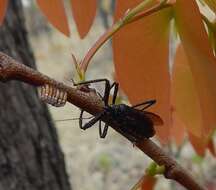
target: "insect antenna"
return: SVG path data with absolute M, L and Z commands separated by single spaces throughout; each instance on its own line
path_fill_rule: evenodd
M 147 109 L 147 108 L 152 106 L 152 105 L 156 103 L 156 100 L 150 100 L 137 104 L 131 107 L 133 108 L 137 108 L 141 106 L 145 106 L 140 110 L 144 111 L 143 110 Z
M 62 119 L 54 120 L 54 122 L 62 122 L 66 121 L 79 120 L 79 118 L 69 118 L 65 119 Z M 90 119 L 94 117 L 95 116 L 91 116 L 89 117 L 85 117 L 81 119 Z

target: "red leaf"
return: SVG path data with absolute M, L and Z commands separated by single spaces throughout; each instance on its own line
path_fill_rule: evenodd
M 70 33 L 67 18 L 65 11 L 64 5 L 62 0 L 54 0 L 50 1 L 44 0 L 37 0 L 38 4 L 38 5 L 44 14 L 53 26 L 55 27 L 61 32 L 67 36 L 70 36 Z
M 1 0 L 0 3 L 0 25 L 1 25 L 4 19 L 6 12 L 8 4 L 8 0 Z
M 113 36 L 113 45 L 115 68 L 117 77 L 121 87 L 124 91 L 132 104 L 140 103 L 146 100 L 155 99 L 157 100 L 156 105 L 152 106 L 151 110 L 161 116 L 164 122 L 164 126 L 160 126 L 156 128 L 157 134 L 164 143 L 169 140 L 168 135 L 169 137 L 171 123 L 170 108 L 170 81 L 168 60 L 169 28 L 169 23 L 171 15 L 170 9 L 164 10 L 142 19 L 123 28 Z M 123 16 L 127 10 L 132 8 L 143 0 L 118 0 L 116 5 L 115 16 L 115 20 L 117 20 Z
M 174 7 L 176 21 L 179 34 L 181 40 L 185 51 L 193 78 L 195 88 L 198 96 L 201 113 L 202 125 L 204 129 L 203 132 L 203 137 L 209 138 L 216 125 L 216 90 L 215 86 L 216 82 L 216 60 L 213 54 L 203 22 L 201 16 L 198 6 L 195 0 L 176 0 Z
M 153 190 L 156 184 L 157 180 L 158 179 L 153 176 L 145 175 L 138 181 L 138 183 L 130 190 Z
M 185 125 L 182 121 L 178 116 L 175 110 L 174 112 L 173 110 L 172 115 L 172 120 L 173 124 L 171 128 L 171 136 L 174 141 L 175 142 L 177 146 L 179 146 L 183 143 L 185 136 Z
M 212 155 L 216 157 L 216 147 L 214 143 L 213 137 L 212 137 L 209 142 L 208 144 L 208 148 L 209 150 L 212 154 Z
M 88 33 L 96 15 L 97 4 L 97 0 L 84 0 L 86 1 L 78 0 L 71 0 L 72 6 L 72 11 L 76 24 L 79 34 L 81 38 L 84 38 L 87 33 Z
M 188 133 L 189 139 L 193 147 L 198 155 L 203 156 L 205 155 L 206 148 L 208 147 L 209 140 L 205 140 L 207 139 L 202 137 L 197 137 L 190 133 Z
M 187 131 L 198 137 L 201 137 L 203 133 L 204 129 L 202 128 L 204 128 L 200 106 L 199 99 L 194 82 L 191 70 L 190 69 L 187 57 L 186 58 L 185 52 L 181 44 L 177 49 L 176 51 L 176 55 L 172 73 L 172 87 L 173 103 L 175 108 L 176 114 L 178 114 L 179 118 L 183 121 L 186 127 Z
M 153 190 L 156 183 L 156 178 L 155 177 L 146 175 L 143 179 L 141 187 L 142 187 L 141 190 Z
M 205 155 L 205 152 L 208 147 L 209 151 L 213 154 L 212 155 L 216 157 L 216 149 L 214 144 L 213 137 L 207 140 L 204 138 L 199 138 L 189 133 L 189 139 L 193 147 L 198 155 L 203 156 Z

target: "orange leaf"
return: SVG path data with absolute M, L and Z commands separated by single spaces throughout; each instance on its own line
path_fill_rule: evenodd
M 209 142 L 208 144 L 208 148 L 209 150 L 212 154 L 212 155 L 216 157 L 216 147 L 214 143 L 213 137 L 212 137 Z
M 53 26 L 57 28 L 58 30 L 64 34 L 69 37 L 70 35 L 70 33 L 67 19 L 63 2 L 62 0 L 54 0 L 50 1 L 44 0 L 37 0 L 38 5 L 44 14 Z
M 153 176 L 145 175 L 138 181 L 138 183 L 130 190 L 153 190 L 156 184 L 157 180 L 158 179 Z
M 142 182 L 141 189 L 142 190 L 153 190 L 156 183 L 156 178 L 155 177 L 146 175 L 143 180 Z
M 1 0 L 0 3 L 0 25 L 1 25 L 4 19 L 6 12 L 8 4 L 8 0 Z
M 207 148 L 208 148 L 210 152 L 211 152 L 213 156 L 216 156 L 216 151 L 213 139 L 213 137 L 210 138 L 206 140 L 207 139 L 200 137 L 202 138 L 197 137 L 192 134 L 189 133 L 188 136 L 189 134 L 189 139 L 193 147 L 197 153 L 198 155 L 203 156 L 205 155 L 205 152 Z
M 215 58 L 208 39 L 207 33 L 204 26 L 197 4 L 195 0 L 176 0 L 176 5 L 175 3 L 174 8 L 176 19 L 177 27 L 189 64 L 192 73 L 193 79 L 198 97 L 201 110 L 202 113 L 203 125 L 205 129 L 203 134 L 205 137 L 210 135 L 216 126 L 216 90 L 215 86 L 216 82 L 216 67 Z
M 171 129 L 171 136 L 174 141 L 175 142 L 177 146 L 179 146 L 183 143 L 185 136 L 185 125 L 182 121 L 178 116 L 175 110 L 174 112 L 173 110 L 172 115 L 172 124 L 173 122 Z
M 181 45 L 177 48 L 175 60 L 172 73 L 172 87 L 173 103 L 175 107 L 176 112 L 180 118 L 185 124 L 188 131 L 194 135 L 198 137 L 202 137 L 203 128 L 204 128 L 198 95 L 195 87 L 193 77 L 190 68 L 188 64 L 188 61 L 183 48 Z
M 76 24 L 79 34 L 81 38 L 84 38 L 85 36 L 88 32 L 89 31 L 92 24 L 96 15 L 97 4 L 97 0 L 87 0 L 83 1 L 79 0 L 71 0 L 72 6 L 72 10 L 73 14 Z
M 189 139 L 193 147 L 197 154 L 203 157 L 205 155 L 205 151 L 207 147 L 207 141 L 200 137 L 197 137 L 190 133 L 188 133 Z
M 172 124 L 170 134 L 171 132 L 171 138 L 173 139 L 177 146 L 180 146 L 182 144 L 185 137 L 185 129 L 186 129 L 185 125 L 181 119 L 179 117 L 176 111 L 175 101 L 174 96 L 175 95 L 174 90 L 174 82 L 172 79 L 171 88 L 171 110 Z M 175 66 L 174 64 L 173 70 L 175 71 Z
M 164 126 L 157 127 L 157 134 L 164 143 L 168 141 L 169 131 L 171 125 L 170 106 L 170 81 L 168 59 L 169 28 L 170 14 L 170 9 L 167 9 L 142 19 L 123 28 L 113 36 L 113 45 L 115 68 L 118 80 L 122 89 L 123 89 L 132 104 L 140 103 L 141 102 L 152 99 L 156 99 L 157 101 L 156 105 L 152 106 L 152 111 L 153 111 L 161 116 L 164 122 Z M 143 0 L 118 0 L 116 5 L 115 16 L 115 20 L 121 18 L 129 8 L 132 8 Z

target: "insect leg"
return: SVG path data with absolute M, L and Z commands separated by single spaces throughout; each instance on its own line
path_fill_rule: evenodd
M 99 79 L 86 81 L 78 83 L 74 83 L 74 86 L 76 86 L 88 84 L 101 82 L 105 82 L 105 88 L 104 95 L 102 99 L 104 102 L 106 107 L 106 105 L 108 105 L 109 94 L 110 90 L 110 84 L 109 80 L 108 80 L 104 78 L 105 79 Z
M 118 90 L 118 85 L 117 83 L 113 83 L 111 87 L 110 84 L 109 80 L 105 79 L 95 79 L 97 80 L 92 80 L 83 82 L 76 84 L 73 85 L 75 86 L 88 84 L 100 82 L 105 82 L 105 87 L 104 94 L 103 98 L 98 92 L 98 94 L 102 99 L 104 101 L 104 105 L 107 106 L 108 106 L 108 103 L 110 94 L 110 90 L 114 87 L 114 94 L 113 99 L 112 101 L 114 105 L 116 98 Z M 101 122 L 100 120 L 103 114 L 104 113 L 102 113 L 98 115 L 83 126 L 82 125 L 82 120 L 83 110 L 81 110 L 79 121 L 80 128 L 85 130 L 85 129 L 89 128 L 94 125 L 98 120 L 99 122 L 99 134 L 101 138 L 105 138 L 105 137 L 107 134 L 108 129 L 108 125 L 106 123 L 104 129 L 102 130 Z
M 106 78 L 105 84 L 105 88 L 103 100 L 106 107 L 107 105 L 108 107 L 109 101 L 110 92 L 111 88 L 110 83 Z
M 115 104 L 118 92 L 118 90 L 119 84 L 115 82 L 111 85 L 110 90 L 114 87 L 113 97 L 112 102 L 112 104 Z
M 74 86 L 77 86 L 85 84 L 89 84 L 93 83 L 102 82 L 109 83 L 109 80 L 104 78 L 105 79 L 98 79 L 86 81 L 81 82 L 77 83 L 74 83 Z
M 132 108 L 135 108 L 143 105 L 147 105 L 145 106 L 140 110 L 144 110 L 156 103 L 156 100 L 148 100 L 150 101 L 146 101 L 142 103 L 132 106 Z
M 107 134 L 108 128 L 109 127 L 106 123 L 102 132 L 101 119 L 99 122 L 99 132 L 100 138 L 105 138 Z
M 83 116 L 84 110 L 81 110 L 79 120 L 79 125 L 80 129 L 83 129 L 82 123 L 83 119 Z
M 83 126 L 82 127 L 83 130 L 85 130 L 91 127 L 97 122 L 100 120 L 104 113 L 102 113 L 104 112 L 100 113 L 97 115 L 91 120 Z

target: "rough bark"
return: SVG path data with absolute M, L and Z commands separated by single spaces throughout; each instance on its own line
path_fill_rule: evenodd
M 64 157 L 59 145 L 57 134 L 46 106 L 39 100 L 36 89 L 24 83 L 13 81 L 6 84 L 0 83 L 0 160 L 0 190 L 10 190 L 14 189 L 19 190 L 23 189 L 34 190 L 46 190 L 50 189 L 55 190 L 69 190 L 70 186 L 68 181 L 68 177 L 65 170 Z M 6 18 L 3 24 L 0 28 L 0 50 L 16 58 L 31 67 L 35 68 L 35 63 L 33 55 L 27 39 L 27 33 L 25 27 L 23 11 L 22 5 L 20 0 L 10 0 Z

